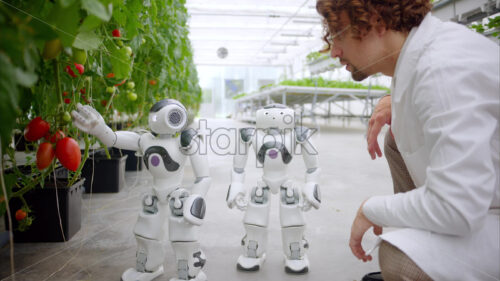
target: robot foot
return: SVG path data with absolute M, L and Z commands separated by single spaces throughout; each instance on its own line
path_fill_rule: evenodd
M 255 258 L 247 257 L 243 255 L 240 255 L 237 262 L 237 269 L 243 271 L 258 271 L 265 260 L 266 256 L 264 252 L 260 258 Z
M 285 272 L 292 274 L 304 274 L 308 272 L 309 268 L 309 262 L 307 256 L 304 255 L 301 259 L 289 259 L 285 257 Z
M 203 271 L 199 271 L 199 272 L 195 278 L 187 279 L 190 281 L 205 281 L 207 280 L 207 276 L 206 275 Z M 173 278 L 168 281 L 187 281 L 184 279 Z
M 134 268 L 130 268 L 128 269 L 122 274 L 121 281 L 150 281 L 163 274 L 164 270 L 163 266 L 160 266 L 156 271 L 152 272 L 139 272 Z

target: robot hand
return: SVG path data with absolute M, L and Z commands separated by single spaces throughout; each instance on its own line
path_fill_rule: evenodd
M 205 213 L 206 208 L 205 201 L 201 196 L 197 194 L 193 194 L 186 199 L 183 204 L 183 215 L 185 220 L 190 223 L 196 225 L 202 225 Z
M 232 209 L 235 206 L 242 211 L 246 209 L 248 203 L 245 197 L 246 197 L 245 191 L 242 183 L 237 182 L 233 182 L 229 187 L 226 200 L 228 207 Z
M 182 216 L 186 222 L 199 226 L 203 223 L 206 207 L 204 199 L 198 194 L 190 194 L 186 189 L 180 188 L 172 192 L 169 196 L 169 204 L 171 208 L 172 213 L 178 216 Z
M 304 199 L 304 203 L 303 207 L 304 211 L 306 211 L 313 207 L 316 209 L 319 209 L 321 202 L 321 198 L 320 194 L 319 185 L 315 183 L 305 183 L 307 184 L 303 187 L 302 192 Z
M 73 121 L 74 125 L 81 130 L 85 132 L 95 136 L 100 140 L 107 146 L 112 146 L 116 141 L 116 134 L 106 125 L 104 120 L 102 116 L 93 108 L 87 105 L 84 106 L 80 104 L 77 104 L 77 111 L 72 111 Z

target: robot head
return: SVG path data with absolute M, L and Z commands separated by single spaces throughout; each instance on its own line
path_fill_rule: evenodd
M 281 104 L 270 104 L 256 111 L 256 127 L 261 129 L 274 128 L 280 129 L 293 128 L 295 127 L 294 112 L 293 110 Z
M 165 99 L 158 102 L 151 107 L 149 114 L 149 126 L 152 131 L 157 134 L 174 134 L 178 132 L 182 131 L 187 124 L 187 111 L 185 107 L 178 101 L 173 99 Z

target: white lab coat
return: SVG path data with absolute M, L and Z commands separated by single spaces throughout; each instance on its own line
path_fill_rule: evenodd
M 377 225 L 403 228 L 380 236 L 403 251 L 434 280 L 500 280 L 500 193 L 499 178 L 500 134 L 499 130 L 500 102 L 500 71 L 499 46 L 483 36 L 455 23 L 442 22 L 428 13 L 419 27 L 413 29 L 405 43 L 398 59 L 392 87 L 392 129 L 396 142 L 411 176 L 417 188 L 407 193 L 369 198 L 363 208 L 365 216 Z

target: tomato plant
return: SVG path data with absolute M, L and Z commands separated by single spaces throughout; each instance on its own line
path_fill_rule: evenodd
M 65 137 L 58 141 L 56 145 L 56 150 L 55 154 L 57 158 L 64 167 L 71 171 L 76 171 L 80 165 L 81 159 L 81 153 L 80 148 L 77 142 L 73 138 L 69 137 Z
M 0 40 L 0 89 L 9 89 L 0 93 L 0 134 L 3 157 L 15 164 L 15 153 L 10 145 L 13 130 L 25 130 L 26 138 L 33 142 L 48 134 L 51 128 L 57 128 L 56 132 L 49 133 L 47 142 L 56 142 L 55 155 L 59 160 L 41 171 L 37 170 L 37 162 L 35 158 L 27 160 L 27 164 L 34 171 L 27 181 L 17 181 L 22 175 L 5 175 L 7 180 L 7 196 L 22 198 L 25 191 L 40 185 L 59 162 L 71 168 L 69 184 L 79 177 L 77 161 L 60 152 L 68 136 L 85 138 L 85 149 L 98 140 L 79 131 L 71 122 L 70 112 L 75 109 L 77 103 L 88 104 L 100 112 L 106 121 L 112 123 L 126 121 L 129 127 L 146 126 L 149 108 L 160 99 L 169 97 L 178 99 L 192 111 L 201 100 L 201 91 L 198 85 L 197 71 L 193 63 L 191 47 L 186 26 L 188 17 L 183 1 L 147 1 L 135 0 L 119 1 L 99 0 L 85 1 L 81 0 L 55 1 L 36 0 L 30 1 L 6 0 L 0 2 L 0 38 L 9 40 Z M 43 117 L 42 126 L 25 126 L 37 116 Z M 40 144 L 40 152 L 48 144 Z M 4 214 L 0 202 L 0 216 Z M 23 192 L 11 190 L 19 187 Z M 115 119 L 119 111 L 120 121 Z M 29 214 L 24 221 L 28 225 Z M 126 87 L 118 87 L 128 82 Z M 85 152 L 82 161 L 86 159 Z
M 30 121 L 30 122 L 25 129 L 24 134 L 25 139 L 28 141 L 36 141 L 44 136 L 48 132 L 50 128 L 50 124 L 42 119 L 41 117 L 37 117 Z
M 54 158 L 55 152 L 53 147 L 51 143 L 47 142 L 43 142 L 45 143 L 40 144 L 39 148 L 38 148 L 36 156 L 36 161 L 37 167 L 40 171 L 50 166 L 51 163 Z

